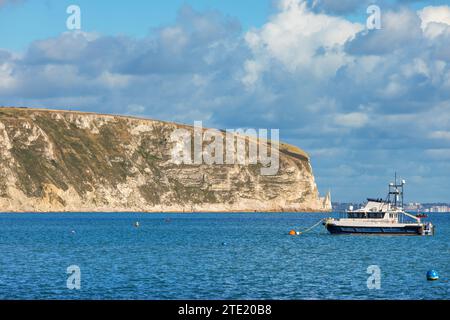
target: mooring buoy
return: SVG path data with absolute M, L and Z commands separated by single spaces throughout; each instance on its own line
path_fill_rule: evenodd
M 439 277 L 438 273 L 434 270 L 429 270 L 427 273 L 427 280 L 432 281 L 438 280 L 439 278 Z

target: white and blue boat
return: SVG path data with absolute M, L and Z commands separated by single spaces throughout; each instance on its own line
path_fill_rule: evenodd
M 389 191 L 387 199 L 368 199 L 364 206 L 355 210 L 351 207 L 345 213 L 346 217 L 337 219 L 329 218 L 324 220 L 324 224 L 327 230 L 332 234 L 369 234 L 392 235 L 433 235 L 435 228 L 431 222 L 424 223 L 416 216 L 408 213 L 403 210 L 403 192 L 406 181 L 402 180 L 398 184 L 395 176 L 395 182 L 389 184 Z

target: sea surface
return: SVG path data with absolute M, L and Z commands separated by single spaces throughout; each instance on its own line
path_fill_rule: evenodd
M 62 214 L 0 214 L 0 299 L 450 299 L 450 214 L 432 214 L 429 219 L 438 227 L 434 237 L 329 235 L 321 224 L 308 233 L 298 236 L 288 236 L 289 231 L 310 227 L 320 219 L 331 215 L 294 213 L 266 214 L 192 214 L 80 213 Z M 366 271 L 373 265 L 379 266 L 380 274 L 380 289 L 369 289 L 367 283 L 371 275 Z M 431 282 L 426 280 L 426 272 L 431 269 L 438 271 L 441 280 Z M 66 273 L 69 266 L 79 266 L 79 273 Z M 68 289 L 68 278 L 70 287 L 76 286 L 79 278 L 79 289 Z

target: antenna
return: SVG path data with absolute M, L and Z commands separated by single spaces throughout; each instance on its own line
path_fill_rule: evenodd
M 400 182 L 397 182 L 397 172 L 395 172 L 394 178 L 394 182 L 389 183 L 389 185 L 388 202 L 392 203 L 395 208 L 398 208 L 398 206 L 402 206 L 400 207 L 403 208 L 404 204 L 403 194 L 404 186 L 406 182 L 405 180 L 400 180 Z M 393 197 L 392 202 L 391 199 L 391 194 Z

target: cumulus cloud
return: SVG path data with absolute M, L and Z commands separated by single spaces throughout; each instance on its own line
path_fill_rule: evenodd
M 446 6 L 428 6 L 417 12 L 422 22 L 421 27 L 427 37 L 434 38 L 444 33 L 449 32 L 450 20 L 450 7 Z
M 357 36 L 355 40 L 348 43 L 347 48 L 348 52 L 354 55 L 382 55 L 407 47 L 419 46 L 422 38 L 421 21 L 419 16 L 414 12 L 406 8 L 403 8 L 398 11 L 391 11 L 383 12 L 382 17 L 382 28 L 373 32 L 362 32 Z
M 450 8 L 447 6 L 428 6 L 419 11 L 419 15 L 422 21 L 422 25 L 421 23 L 422 28 L 426 28 L 430 23 L 442 23 L 448 25 L 450 25 Z
M 281 0 L 279 5 L 280 12 L 261 28 L 247 33 L 245 39 L 255 58 L 246 62 L 246 68 L 247 74 L 244 79 L 244 83 L 251 85 L 256 82 L 260 73 L 274 60 L 288 72 L 308 72 L 320 78 L 332 76 L 345 62 L 345 57 L 342 52 L 342 45 L 363 29 L 362 25 L 350 22 L 344 19 L 323 14 L 317 14 L 311 11 L 306 2 L 294 0 Z
M 43 105 L 50 107 L 57 107 L 66 100 L 72 103 L 77 96 L 80 109 L 96 109 L 103 112 L 121 112 L 128 113 L 134 110 L 158 118 L 171 118 L 175 120 L 189 122 L 194 116 L 198 119 L 208 118 L 209 108 L 219 103 L 222 94 L 219 86 L 212 85 L 220 80 L 223 84 L 228 80 L 232 86 L 233 65 L 238 66 L 237 60 L 242 50 L 236 40 L 240 32 L 240 25 L 236 20 L 222 16 L 216 12 L 199 13 L 186 6 L 181 8 L 175 24 L 159 28 L 143 39 L 138 39 L 122 36 L 104 36 L 94 33 L 78 32 L 66 32 L 57 37 L 33 42 L 25 52 L 14 57 L 7 50 L 0 51 L 0 93 L 4 102 L 11 104 L 32 105 Z M 126 106 L 145 106 L 147 110 L 132 108 L 127 111 Z
M 340 126 L 348 127 L 353 128 L 359 128 L 363 127 L 368 123 L 369 119 L 368 115 L 364 113 L 358 112 L 352 112 L 354 113 L 344 114 L 337 114 L 335 118 L 335 122 Z
M 244 84 L 255 86 L 260 96 L 269 93 L 276 98 L 272 106 L 276 111 L 273 123 L 280 123 L 293 135 L 291 139 L 318 157 L 319 168 L 324 168 L 318 180 L 325 185 L 345 184 L 347 180 L 339 180 L 340 170 L 328 170 L 328 166 L 340 168 L 349 163 L 353 164 L 355 175 L 372 185 L 384 183 L 378 178 L 381 171 L 384 175 L 392 174 L 396 169 L 417 177 L 418 168 L 428 167 L 427 174 L 439 184 L 444 183 L 437 173 L 446 170 L 445 157 L 438 157 L 442 152 L 433 151 L 433 169 L 429 168 L 429 148 L 434 147 L 438 150 L 447 146 L 449 141 L 442 138 L 449 129 L 449 60 L 448 48 L 450 44 L 443 14 L 449 7 L 430 7 L 418 12 L 403 6 L 382 10 L 382 29 L 370 31 L 341 17 L 331 16 L 321 12 L 316 12 L 301 1 L 284 1 L 279 14 L 271 18 L 269 22 L 260 29 L 250 32 L 246 39 L 253 54 L 252 60 L 246 60 Z M 439 21 L 442 29 L 439 34 L 432 37 L 425 31 L 434 21 Z M 303 25 L 295 20 L 308 21 L 309 16 L 312 20 L 321 22 L 319 31 L 307 23 Z M 340 41 L 332 41 L 335 28 L 342 31 Z M 340 146 L 345 150 L 336 157 L 336 145 Z M 429 136 L 430 126 L 439 132 Z M 408 155 L 415 154 L 414 162 Z M 331 160 L 324 160 L 328 153 Z M 306 35 L 313 37 L 311 43 Z
M 450 131 L 434 131 L 429 134 L 429 137 L 435 139 L 439 139 L 450 140 Z
M 280 128 L 282 139 L 300 146 L 311 154 L 320 189 L 331 189 L 337 200 L 356 200 L 353 196 L 364 197 L 349 179 L 357 177 L 376 197 L 394 170 L 418 180 L 425 179 L 441 190 L 446 188 L 450 170 L 448 159 L 450 123 L 450 40 L 447 17 L 449 6 L 428 6 L 418 11 L 403 6 L 382 9 L 382 29 L 369 31 L 362 25 L 337 14 L 340 9 L 325 10 L 328 1 L 281 0 L 277 10 L 263 26 L 242 33 L 239 21 L 216 12 L 198 12 L 187 6 L 182 7 L 175 22 L 152 31 L 148 36 L 140 39 L 124 36 L 108 36 L 92 33 L 72 32 L 31 43 L 24 53 L 16 53 L 0 49 L 0 90 L 1 104 L 60 108 L 65 106 L 78 109 L 111 113 L 136 114 L 164 120 L 191 123 L 195 120 L 203 120 L 207 126 L 222 128 L 254 127 Z M 443 193 L 421 190 L 419 186 L 411 186 L 411 198 L 437 200 Z M 349 6 L 355 2 L 345 1 Z

